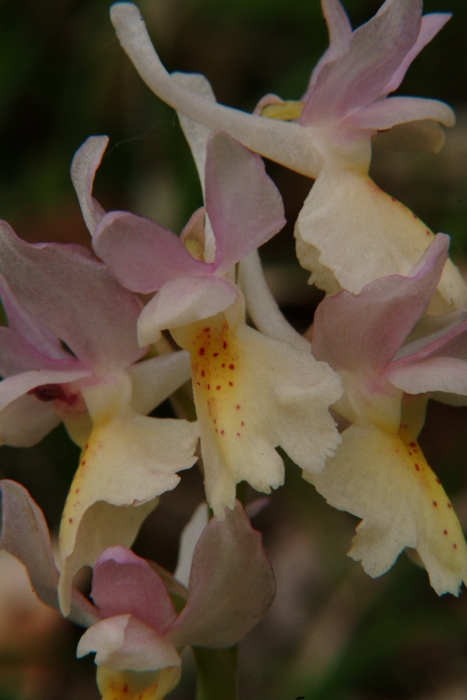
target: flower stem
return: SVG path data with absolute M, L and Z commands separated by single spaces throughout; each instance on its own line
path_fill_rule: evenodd
M 238 644 L 236 646 L 226 649 L 211 649 L 200 647 L 193 647 L 193 651 L 195 659 L 197 670 L 196 700 L 238 700 L 237 670 Z

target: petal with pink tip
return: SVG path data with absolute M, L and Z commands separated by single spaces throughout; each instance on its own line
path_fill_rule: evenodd
M 454 126 L 455 118 L 453 110 L 446 104 L 437 100 L 411 97 L 391 97 L 379 101 L 345 118 L 341 124 L 352 125 L 362 129 L 382 130 L 390 128 L 396 124 L 425 119 L 431 119 L 450 127 Z
M 0 295 L 2 304 L 8 320 L 8 327 L 16 332 L 24 338 L 33 348 L 47 357 L 54 359 L 70 359 L 70 355 L 63 348 L 58 338 L 45 327 L 42 323 L 23 308 L 11 291 L 4 276 L 0 275 Z
M 307 90 L 302 99 L 306 101 L 311 93 L 315 85 L 322 67 L 327 63 L 334 60 L 346 50 L 352 35 L 352 29 L 345 10 L 339 0 L 322 0 L 322 9 L 329 33 L 329 46 L 314 68 L 310 80 Z
M 422 17 L 420 32 L 416 42 L 406 55 L 402 62 L 382 91 L 382 95 L 386 95 L 397 89 L 401 83 L 409 66 L 420 52 L 434 37 L 452 16 L 451 13 L 431 13 Z
M 96 229 L 93 241 L 94 249 L 121 283 L 127 288 L 140 293 L 150 293 L 158 290 L 168 281 L 182 275 L 193 275 L 210 274 L 211 266 L 196 260 L 189 254 L 178 237 L 173 233 L 151 220 L 128 213 L 115 211 L 107 214 L 101 221 Z
M 150 671 L 181 665 L 181 660 L 173 644 L 158 635 L 149 627 L 130 615 L 121 615 L 100 621 L 87 630 L 79 642 L 77 653 L 78 657 L 84 656 L 92 651 L 97 651 L 95 661 L 97 665 L 116 670 Z
M 415 276 L 405 277 L 395 275 L 375 280 L 363 288 L 357 297 L 345 291 L 326 299 L 319 305 L 315 317 L 312 349 L 315 358 L 329 362 L 334 369 L 355 372 L 381 372 L 391 360 L 427 306 L 436 287 L 447 257 L 449 238 L 443 234 L 438 234 L 420 261 L 421 267 L 415 268 Z M 345 342 L 336 342 L 337 338 L 345 339 Z
M 347 48 L 337 59 L 323 67 L 302 113 L 300 124 L 304 126 L 338 121 L 351 111 L 366 106 L 380 97 L 384 88 L 411 48 L 415 43 L 420 30 L 422 1 L 402 2 L 394 0 L 365 24 L 354 31 Z
M 238 297 L 238 292 L 233 284 L 226 280 L 215 276 L 205 276 L 201 277 L 183 277 L 172 280 L 163 286 L 157 295 L 145 306 L 138 321 L 138 338 L 141 345 L 157 341 L 160 336 L 161 330 L 183 326 L 219 313 L 235 303 Z
M 71 169 L 71 177 L 80 205 L 83 217 L 91 236 L 93 236 L 95 228 L 100 220 L 105 214 L 105 210 L 92 196 L 94 178 L 110 139 L 106 136 L 90 136 L 76 152 L 73 158 Z
M 271 604 L 275 594 L 275 583 L 272 568 L 261 544 L 261 535 L 253 529 L 238 500 L 233 511 L 226 509 L 224 520 L 211 519 L 200 538 L 194 552 L 189 584 L 187 604 L 169 633 L 168 637 L 179 649 L 188 644 L 217 648 L 229 647 L 243 638 L 265 613 Z
M 114 547 L 106 550 L 99 558 L 94 567 L 91 596 L 96 606 L 108 617 L 125 614 L 130 614 L 154 630 L 161 637 L 176 618 L 176 612 L 162 580 L 146 561 L 122 547 Z
M 216 250 L 215 261 L 219 274 L 226 272 L 236 263 L 275 235 L 285 224 L 283 205 L 281 197 L 273 182 L 266 174 L 264 164 L 261 158 L 222 132 L 215 132 L 208 141 L 206 163 L 206 209 L 216 238 Z
M 140 306 L 135 296 L 120 286 L 111 273 L 84 248 L 73 245 L 43 243 L 31 245 L 19 239 L 5 221 L 0 226 L 0 273 L 4 274 L 13 292 L 23 307 L 70 347 L 78 359 L 93 366 L 106 369 L 125 366 L 139 359 L 143 353 L 137 344 L 135 324 L 140 311 Z

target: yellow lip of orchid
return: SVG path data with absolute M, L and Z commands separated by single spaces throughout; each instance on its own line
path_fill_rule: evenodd
M 100 666 L 97 670 L 97 684 L 103 700 L 162 700 L 178 684 L 181 674 L 181 669 L 177 667 L 171 667 L 154 672 L 122 671 L 116 671 Z

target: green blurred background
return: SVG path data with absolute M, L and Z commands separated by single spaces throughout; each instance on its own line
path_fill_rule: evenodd
M 109 2 L 101 0 L 0 0 L 0 217 L 8 220 L 18 234 L 30 241 L 54 240 L 90 244 L 68 174 L 73 153 L 89 134 L 109 134 L 110 145 L 96 179 L 95 194 L 106 208 L 130 209 L 179 231 L 202 198 L 195 170 L 174 112 L 149 92 L 120 48 L 108 18 Z M 241 651 L 241 697 L 247 700 L 372 700 L 467 700 L 467 596 L 438 598 L 429 587 L 426 574 L 403 555 L 388 575 L 374 582 L 346 557 L 356 519 L 332 509 L 301 479 L 296 467 L 288 462 L 286 487 L 273 495 L 270 504 L 254 523 L 262 531 L 278 577 L 278 595 L 271 612 L 246 640 Z M 139 5 L 166 68 L 206 74 L 220 102 L 251 111 L 262 95 L 273 91 L 287 99 L 297 99 L 304 92 L 311 70 L 328 43 L 318 0 L 143 0 Z M 378 152 L 371 167 L 375 181 L 410 207 L 433 228 L 453 235 L 452 255 L 462 268 L 467 247 L 467 3 L 463 0 L 425 1 L 425 11 L 454 11 L 454 17 L 411 66 L 399 93 L 444 99 L 457 109 L 459 120 L 440 155 Z M 74 651 L 80 632 L 58 620 L 32 633 L 24 607 L 5 618 L 0 613 L 0 700 L 93 700 L 97 697 L 92 659 L 75 662 Z M 267 167 L 283 193 L 289 226 L 261 252 L 276 294 L 290 320 L 302 331 L 309 325 L 320 295 L 305 286 L 307 275 L 295 263 L 292 226 L 311 182 L 272 163 Z M 55 533 L 64 500 L 79 454 L 60 427 L 35 448 L 24 450 L 3 447 L 0 451 L 0 476 L 20 480 L 42 506 Z M 467 411 L 432 404 L 421 440 L 426 455 L 456 504 L 461 519 L 467 526 Z M 135 549 L 169 568 L 175 565 L 178 535 L 202 494 L 201 478 L 195 468 L 184 474 L 180 487 L 162 498 L 160 506 L 144 527 Z M 373 0 L 347 0 L 346 7 L 355 27 L 367 20 L 380 5 Z M 171 697 L 177 700 L 193 698 L 193 664 L 187 655 L 186 677 Z M 11 645 L 9 624 L 24 629 L 25 640 Z M 163 405 L 158 415 L 168 415 L 171 407 Z

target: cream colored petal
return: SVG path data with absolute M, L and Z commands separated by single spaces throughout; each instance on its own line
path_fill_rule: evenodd
M 244 479 L 258 490 L 267 493 L 283 483 L 284 473 L 283 463 L 275 448 L 280 445 L 297 464 L 308 471 L 316 473 L 322 471 L 326 459 L 336 449 L 340 439 L 327 407 L 341 396 L 340 380 L 327 364 L 315 361 L 311 354 L 297 350 L 289 344 L 269 338 L 250 328 L 242 320 L 236 325 L 222 313 L 203 322 L 172 331 L 177 342 L 191 352 L 195 402 L 200 426 L 201 444 L 205 473 L 205 484 L 208 501 L 219 519 L 224 519 L 224 507 L 233 508 L 236 484 Z
M 82 390 L 93 422 L 93 429 L 88 442 L 84 447 L 65 507 L 60 532 L 60 555 L 62 564 L 61 597 L 62 610 L 66 611 L 68 591 L 74 574 L 84 565 L 93 565 L 97 556 L 108 546 L 119 544 L 130 545 L 144 517 L 155 505 L 154 499 L 162 493 L 175 487 L 179 480 L 176 472 L 192 466 L 196 460 L 194 453 L 197 441 L 197 425 L 181 420 L 148 418 L 135 412 L 131 405 L 132 383 L 129 376 L 122 374 L 112 380 Z M 142 517 L 136 516 L 129 507 L 149 502 L 153 503 Z M 120 539 L 125 536 L 125 519 L 129 519 L 132 527 L 136 527 L 129 541 Z M 118 529 L 114 523 L 109 531 L 106 523 L 120 518 L 123 522 Z M 106 535 L 99 533 L 102 526 Z
M 314 476 L 304 475 L 333 506 L 362 518 L 348 556 L 362 563 L 365 570 L 370 576 L 377 577 L 388 570 L 405 547 L 416 548 L 428 572 L 431 584 L 439 595 L 448 592 L 457 595 L 462 582 L 467 579 L 467 547 L 456 515 L 439 481 L 426 462 L 416 441 L 380 430 L 373 426 L 355 424 L 343 432 L 343 443 L 322 474 Z
M 378 188 L 370 178 L 335 164 L 325 167 L 315 183 L 301 211 L 296 225 L 297 249 L 301 265 L 313 272 L 310 280 L 330 294 L 336 293 L 340 287 L 357 294 L 371 281 L 380 277 L 395 274 L 408 275 L 434 237 L 433 233 L 410 210 Z M 467 288 L 457 269 L 448 259 L 435 296 L 434 295 L 427 312 L 436 316 L 451 311 L 455 308 L 467 308 Z

